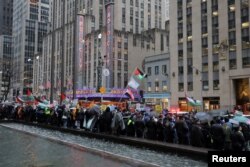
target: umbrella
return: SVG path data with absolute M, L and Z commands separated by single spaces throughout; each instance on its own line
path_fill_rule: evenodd
M 208 122 L 212 120 L 213 119 L 211 115 L 206 112 L 198 112 L 195 114 L 195 118 L 201 121 L 202 122 Z
M 209 111 L 209 114 L 213 117 L 217 117 L 222 116 L 228 114 L 228 110 L 224 109 L 220 109 L 216 110 L 213 110 Z
M 90 111 L 89 109 L 90 113 L 95 114 L 95 113 L 99 114 L 101 111 L 101 109 L 99 105 L 94 105 L 91 109 L 90 107 Z
M 250 119 L 247 118 L 243 116 L 236 116 L 232 119 L 234 120 L 240 122 L 238 123 L 242 123 L 249 124 L 250 126 Z
M 233 119 L 231 119 L 228 121 L 232 124 L 239 125 L 239 122 Z

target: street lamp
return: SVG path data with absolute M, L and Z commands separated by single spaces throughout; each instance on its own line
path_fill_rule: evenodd
M 197 68 L 193 66 L 190 67 L 192 68 L 199 72 L 200 74 L 201 90 L 200 92 L 201 98 L 201 111 L 203 111 L 203 98 L 202 94 L 203 90 L 203 85 L 202 74 L 203 72 Z

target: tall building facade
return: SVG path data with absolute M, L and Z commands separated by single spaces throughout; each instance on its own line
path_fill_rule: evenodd
M 7 100 L 7 96 L 9 95 L 10 82 L 9 80 L 12 73 L 11 62 L 11 57 L 12 49 L 11 51 L 12 45 L 12 36 L 11 38 L 12 32 L 12 22 L 13 4 L 13 0 L 3 0 L 1 1 L 0 2 L 0 101 L 3 100 Z
M 235 105 L 244 105 L 249 102 L 250 94 L 250 37 L 249 33 L 250 9 L 250 0 L 244 0 L 178 0 L 176 1 L 170 1 L 170 33 L 171 73 L 171 90 L 172 94 L 171 101 L 171 105 L 180 107 L 183 110 L 187 110 L 187 106 L 185 98 L 185 94 L 196 99 L 203 101 L 203 108 L 206 110 L 221 108 L 231 108 Z
M 48 32 L 50 28 L 51 5 L 52 1 L 50 0 L 14 0 L 13 5 L 13 67 L 12 86 L 13 96 L 24 94 L 27 92 L 27 89 L 31 89 L 33 82 L 33 64 L 35 60 L 35 54 L 42 52 L 42 44 L 43 38 Z
M 12 33 L 12 22 L 13 6 L 13 0 L 1 0 L 0 3 L 0 35 L 11 35 Z
M 0 38 L 0 101 L 4 100 L 8 100 L 7 99 L 10 94 L 9 95 L 10 83 L 10 78 L 12 74 L 11 58 L 12 54 L 12 37 L 8 35 L 1 35 Z
M 102 0 L 98 1 L 85 0 L 69 1 L 53 0 L 53 31 L 44 39 L 43 50 L 43 54 L 44 60 L 43 65 L 45 73 L 43 75 L 43 85 L 45 85 L 45 90 L 50 91 L 52 90 L 54 95 L 59 92 L 73 89 L 92 88 L 97 88 L 104 85 L 107 88 L 125 88 L 129 78 L 136 66 L 142 68 L 142 63 L 145 56 L 164 53 L 168 50 L 167 38 L 167 34 L 165 30 L 165 8 L 163 8 L 165 1 L 152 0 L 150 1 L 146 0 L 127 1 L 123 0 L 107 1 Z M 104 69 L 109 69 L 110 78 L 102 75 Z M 80 75 L 74 77 L 74 71 Z M 76 30 L 80 24 L 81 28 Z M 81 19 L 76 22 L 76 18 Z M 76 35 L 79 31 L 81 35 Z M 78 54 L 78 58 L 73 56 Z M 73 37 L 77 36 L 77 40 Z M 46 93 L 51 94 L 51 92 Z

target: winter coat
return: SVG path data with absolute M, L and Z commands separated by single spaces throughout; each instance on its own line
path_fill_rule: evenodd
M 143 132 L 144 132 L 145 125 L 143 121 L 139 119 L 138 118 L 135 122 L 135 126 L 136 136 L 139 137 L 139 138 L 143 136 Z
M 242 151 L 244 149 L 245 145 L 245 139 L 242 132 L 240 131 L 236 131 L 238 132 L 233 133 L 231 137 L 232 142 L 232 146 L 233 150 L 238 151 Z
M 204 138 L 201 127 L 197 125 L 193 125 L 191 131 L 190 137 L 191 141 L 191 145 L 194 146 L 199 147 L 203 147 L 204 145 Z

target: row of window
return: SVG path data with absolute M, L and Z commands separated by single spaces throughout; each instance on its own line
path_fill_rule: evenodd
M 152 82 L 147 82 L 147 91 L 150 92 L 155 91 L 153 92 L 168 91 L 167 81 L 162 81 L 162 83 L 160 87 L 160 82 L 159 81 L 155 81 L 154 84 L 154 90 L 152 90 Z
M 162 74 L 165 75 L 167 74 L 167 65 L 162 65 L 161 71 L 162 69 Z M 159 75 L 159 66 L 155 66 L 154 69 L 154 75 Z M 152 67 L 148 67 L 147 70 L 147 75 L 150 76 L 151 76 L 152 72 Z
M 206 81 L 202 81 L 202 90 L 204 91 L 208 91 L 209 89 L 209 82 L 208 80 Z M 213 80 L 213 90 L 219 90 L 219 80 Z M 184 92 L 184 83 L 182 82 L 183 83 L 178 83 L 178 91 L 180 92 Z M 187 85 L 187 91 L 193 91 L 193 82 L 188 82 Z

